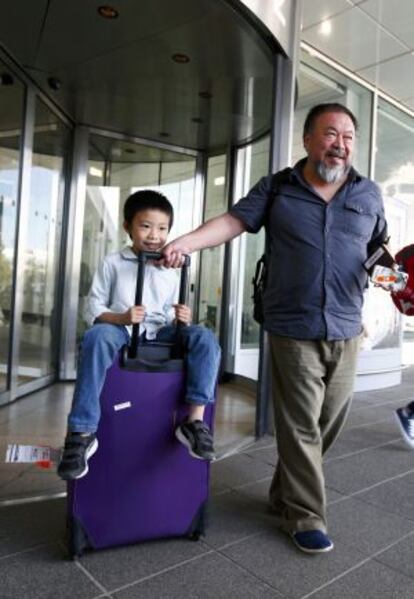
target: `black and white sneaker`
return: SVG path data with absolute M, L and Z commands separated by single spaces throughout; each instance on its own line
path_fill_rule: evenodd
M 182 444 L 186 446 L 191 456 L 200 459 L 212 461 L 215 459 L 215 454 L 213 444 L 213 439 L 209 427 L 203 422 L 199 420 L 196 420 L 191 422 L 185 422 L 176 429 L 175 434 L 177 438 Z
M 98 442 L 94 433 L 86 435 L 79 433 L 68 433 L 65 443 L 62 455 L 57 471 L 58 475 L 64 480 L 72 480 L 84 477 L 88 472 L 88 460 L 96 451 L 98 447 Z
M 414 415 L 412 411 L 407 407 L 405 408 L 400 408 L 395 411 L 395 415 L 403 437 L 407 444 L 412 448 L 414 448 Z

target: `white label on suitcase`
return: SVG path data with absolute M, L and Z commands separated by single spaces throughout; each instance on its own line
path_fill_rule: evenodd
M 129 408 L 131 407 L 131 402 L 126 402 L 122 403 L 114 405 L 114 410 L 117 411 Z

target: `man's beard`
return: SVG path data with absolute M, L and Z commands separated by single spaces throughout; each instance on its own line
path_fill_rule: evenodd
M 350 169 L 350 165 L 339 165 L 331 167 L 326 166 L 321 160 L 316 163 L 316 171 L 320 178 L 329 184 L 337 183 L 341 180 L 348 174 Z

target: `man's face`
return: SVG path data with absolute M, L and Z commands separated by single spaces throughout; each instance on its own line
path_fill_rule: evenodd
M 319 115 L 316 119 L 310 132 L 304 136 L 304 146 L 308 155 L 308 162 L 318 176 L 327 183 L 335 183 L 341 180 L 349 171 L 352 161 L 355 139 L 355 129 L 352 120 L 347 114 L 340 112 L 329 112 Z

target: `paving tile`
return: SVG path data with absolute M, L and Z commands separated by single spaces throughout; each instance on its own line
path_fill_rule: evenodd
M 61 540 L 65 537 L 66 527 L 66 501 L 62 499 L 44 501 L 0 508 L 0 556 L 6 556 L 52 540 Z
M 188 597 L 196 599 L 229 599 L 233 597 L 239 599 L 282 599 L 282 595 L 222 556 L 215 554 L 210 554 L 193 563 L 188 563 L 121 591 L 113 593 L 114 599 L 155 599 L 182 599 Z
M 357 495 L 358 500 L 363 501 L 391 513 L 406 517 L 414 521 L 414 498 L 412 485 L 405 483 L 403 479 L 397 479 L 377 486 L 370 490 Z
M 413 560 L 414 552 L 414 533 L 407 538 L 403 539 L 385 551 L 375 557 L 375 561 L 388 566 L 412 579 L 414 578 Z
M 325 458 L 325 463 L 335 458 L 352 453 L 391 442 L 400 440 L 400 435 L 396 425 L 393 420 L 389 419 L 376 425 L 369 425 L 364 427 L 344 429 L 335 443 L 328 451 Z
M 241 539 L 249 535 L 257 534 L 265 530 L 277 528 L 277 522 L 275 516 L 268 511 L 267 503 L 260 501 L 256 501 L 245 497 L 235 492 L 232 492 L 213 498 L 211 502 L 209 518 L 209 525 L 205 539 L 206 544 L 212 547 L 220 547 L 224 545 Z
M 339 460 L 333 460 L 325 462 L 324 469 L 326 485 L 346 495 L 362 490 L 400 474 L 414 471 L 414 462 L 413 453 L 406 448 L 404 441 L 398 441 L 394 443 Z
M 413 580 L 406 577 L 387 567 L 374 562 L 369 562 L 354 570 L 328 586 L 312 595 L 312 599 L 395 599 L 411 599 L 414 595 L 414 584 Z
M 341 502 L 328 506 L 328 512 L 329 534 L 337 545 L 344 543 L 354 547 L 367 556 L 370 556 L 381 549 L 398 540 L 414 528 L 414 522 L 387 512 L 354 498 L 349 498 Z
M 20 498 L 42 496 L 66 491 L 66 485 L 56 474 L 53 470 L 43 470 L 37 467 L 33 466 L 24 472 L 21 476 L 15 477 L 4 483 L 0 488 L 0 500 L 18 499 Z
M 257 576 L 282 593 L 290 597 L 301 597 L 340 574 L 361 561 L 363 557 L 354 547 L 339 543 L 332 552 L 320 555 L 310 556 L 300 552 L 285 533 L 276 531 L 264 533 L 256 537 L 246 540 L 223 549 L 222 552 L 248 571 Z
M 275 442 L 273 444 L 261 448 L 252 450 L 244 452 L 247 455 L 253 459 L 275 467 L 278 459 L 277 451 Z
M 272 476 L 274 469 L 271 465 L 265 464 L 258 461 L 245 454 L 237 454 L 213 464 L 212 471 L 212 479 L 216 482 L 220 482 L 228 487 L 234 487 L 246 483 L 258 481 L 266 477 Z
M 201 541 L 196 542 L 186 539 L 168 539 L 148 542 L 128 546 L 85 553 L 81 560 L 82 566 L 107 589 L 115 589 L 138 580 L 144 577 L 152 575 L 165 569 L 206 553 L 211 549 Z
M 273 434 L 265 434 L 265 435 L 257 440 L 251 445 L 250 449 L 255 449 L 253 450 L 270 447 L 276 447 L 275 438 Z M 248 449 L 242 451 L 249 451 L 249 447 Z
M 55 544 L 50 544 L 20 554 L 16 556 L 0 560 L 1 576 L 1 585 L 0 596 L 5 599 L 90 599 L 100 594 L 101 589 L 90 580 L 77 566 L 75 562 L 64 559 L 62 548 Z
M 351 428 L 371 424 L 376 422 L 387 421 L 393 418 L 393 410 L 400 405 L 396 402 L 395 404 L 385 405 L 370 405 L 360 409 L 351 411 L 348 417 L 344 428 L 345 430 Z

